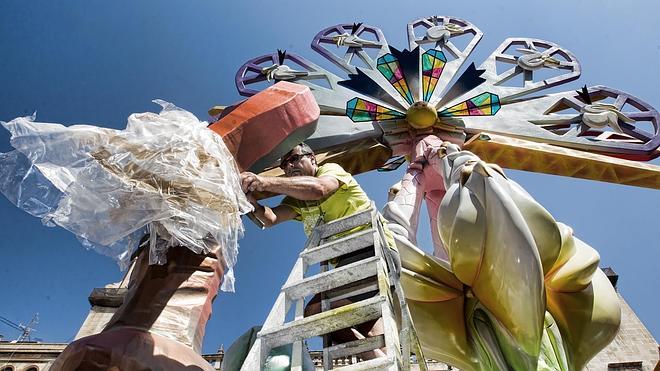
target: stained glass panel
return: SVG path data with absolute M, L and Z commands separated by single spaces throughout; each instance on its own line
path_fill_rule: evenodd
M 377 121 L 400 118 L 404 118 L 405 114 L 402 113 L 363 99 L 357 97 L 348 101 L 346 105 L 346 114 L 352 121 L 357 122 Z
M 439 116 L 491 116 L 496 114 L 501 107 L 499 97 L 495 94 L 486 92 L 471 98 L 439 112 Z
M 422 78 L 423 100 L 427 102 L 430 100 L 447 60 L 443 52 L 433 49 L 432 49 L 422 54 Z
M 414 103 L 413 97 L 398 60 L 393 55 L 389 53 L 377 59 L 377 68 L 381 73 L 396 89 L 403 98 L 410 104 Z

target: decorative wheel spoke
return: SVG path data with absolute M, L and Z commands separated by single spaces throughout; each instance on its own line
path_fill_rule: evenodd
M 587 89 L 593 104 L 610 100 L 614 102 L 610 111 L 603 111 L 602 115 L 609 115 L 617 120 L 616 124 L 621 130 L 620 134 L 604 123 L 602 127 L 590 127 L 584 123 L 584 111 L 588 104 L 574 91 L 553 94 L 535 99 L 522 100 L 505 104 L 495 117 L 465 117 L 466 131 L 476 133 L 485 131 L 587 151 L 609 154 L 615 156 L 638 160 L 648 160 L 654 158 L 660 145 L 660 116 L 654 108 L 638 98 L 611 88 L 599 86 Z M 638 110 L 627 109 L 628 105 Z M 632 122 L 623 122 L 624 117 Z M 621 114 L 616 116 L 616 110 Z
M 311 45 L 314 50 L 330 61 L 350 74 L 357 74 L 356 65 L 351 63 L 357 55 L 370 69 L 376 69 L 376 64 L 374 60 L 365 50 L 375 50 L 379 56 L 389 52 L 388 45 L 383 32 L 378 28 L 361 24 L 339 24 L 327 28 L 319 32 L 314 38 Z M 343 45 L 349 48 L 341 55 L 336 54 Z

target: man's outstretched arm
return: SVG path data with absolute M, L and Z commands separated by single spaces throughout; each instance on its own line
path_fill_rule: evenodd
M 260 176 L 250 172 L 241 172 L 242 186 L 244 192 L 265 191 L 290 196 L 296 199 L 305 201 L 316 200 L 320 200 L 332 194 L 339 188 L 340 184 L 336 178 L 329 176 L 314 177 L 310 176 L 280 177 L 270 177 Z
M 251 199 L 251 202 L 255 208 L 253 215 L 260 221 L 264 224 L 264 227 L 270 227 L 285 221 L 291 220 L 298 216 L 296 212 L 290 207 L 286 205 L 279 205 L 273 208 L 267 207 L 269 206 L 264 206 L 255 201 L 253 203 Z

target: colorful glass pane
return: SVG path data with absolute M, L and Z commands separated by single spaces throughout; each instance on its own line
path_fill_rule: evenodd
M 496 114 L 501 107 L 499 97 L 495 94 L 486 92 L 471 98 L 463 102 L 459 103 L 440 112 L 439 111 L 439 116 L 491 116 Z
M 423 100 L 428 102 L 430 100 L 447 60 L 443 52 L 433 49 L 426 52 L 422 55 L 422 78 Z
M 414 102 L 412 94 L 404 76 L 403 71 L 397 59 L 393 55 L 389 53 L 377 59 L 377 68 L 381 73 L 389 82 L 390 84 L 394 86 L 399 93 L 409 104 L 413 104 Z
M 363 99 L 357 97 L 348 101 L 346 105 L 346 114 L 352 121 L 357 122 L 377 121 L 400 118 L 404 118 L 405 114 L 402 113 Z

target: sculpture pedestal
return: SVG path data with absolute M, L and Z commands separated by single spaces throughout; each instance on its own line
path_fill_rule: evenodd
M 51 370 L 106 370 L 110 369 L 131 370 L 173 370 L 187 368 L 206 370 L 214 369 L 200 355 L 206 324 L 211 314 L 213 301 L 216 296 L 224 272 L 224 268 L 219 246 L 210 255 L 198 255 L 184 247 L 171 247 L 167 254 L 167 264 L 160 266 L 148 265 L 148 249 L 144 249 L 140 254 L 130 278 L 128 292 L 123 304 L 101 333 L 82 338 L 70 344 L 55 361 Z

